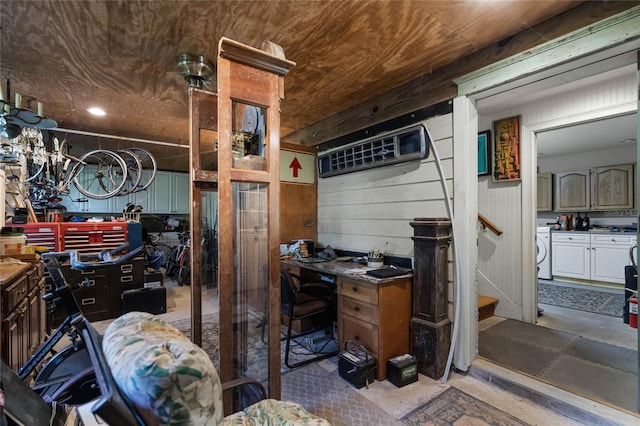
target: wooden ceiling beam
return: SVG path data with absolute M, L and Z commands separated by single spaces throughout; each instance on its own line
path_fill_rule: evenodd
M 538 25 L 476 52 L 445 67 L 425 75 L 327 118 L 283 138 L 281 142 L 312 146 L 316 146 L 341 136 L 439 102 L 454 98 L 457 94 L 457 86 L 453 83 L 454 79 L 509 57 L 573 31 L 587 26 L 636 6 L 640 3 L 636 1 L 631 2 L 616 1 L 612 2 L 586 2 L 566 12 Z

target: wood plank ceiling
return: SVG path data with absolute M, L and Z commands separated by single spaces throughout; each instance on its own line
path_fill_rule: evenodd
M 168 142 L 188 147 L 188 86 L 175 67 L 180 53 L 199 53 L 215 63 L 218 39 L 224 36 L 258 48 L 267 39 L 282 46 L 288 59 L 298 63 L 286 78 L 280 132 L 286 142 L 315 145 L 374 123 L 455 96 L 453 78 L 639 4 L 635 2 L 532 1 L 219 1 L 13 1 L 0 3 L 0 74 L 3 84 L 9 79 L 12 92 L 43 102 L 45 115 L 57 121 L 59 128 L 113 136 L 117 138 L 68 135 L 76 155 L 96 147 L 116 148 L 135 145 L 152 150 L 162 169 L 187 171 L 187 149 L 136 143 L 118 137 Z M 107 116 L 97 119 L 85 111 L 96 104 L 107 111 Z

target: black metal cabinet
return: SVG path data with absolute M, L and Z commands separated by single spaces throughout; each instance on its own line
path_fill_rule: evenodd
M 95 321 L 119 317 L 123 313 L 121 295 L 124 291 L 144 287 L 144 259 L 140 256 L 127 263 L 106 268 L 100 268 L 81 271 L 72 269 L 68 264 L 62 265 L 62 272 L 68 283 L 72 285 L 86 280 L 89 286 L 75 290 L 74 295 L 85 317 L 91 321 Z

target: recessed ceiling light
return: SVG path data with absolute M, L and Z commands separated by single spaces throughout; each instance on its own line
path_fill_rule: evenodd
M 91 107 L 86 110 L 91 114 L 97 116 L 105 116 L 106 114 L 106 113 L 102 108 L 96 107 Z

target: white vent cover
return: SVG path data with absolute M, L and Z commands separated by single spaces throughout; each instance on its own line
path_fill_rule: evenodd
M 320 177 L 327 177 L 382 166 L 426 158 L 429 152 L 428 134 L 424 126 L 420 124 L 386 133 L 362 140 L 327 151 L 318 154 L 318 169 Z

